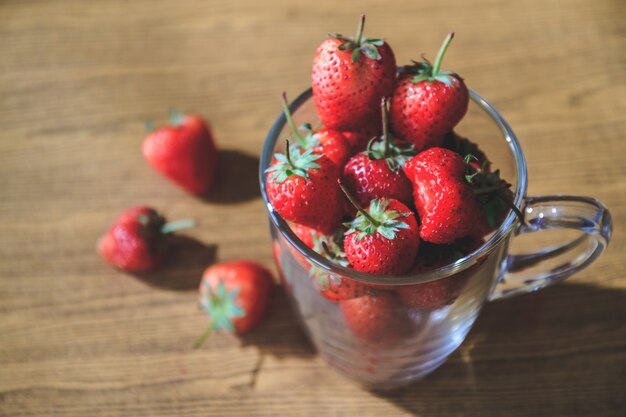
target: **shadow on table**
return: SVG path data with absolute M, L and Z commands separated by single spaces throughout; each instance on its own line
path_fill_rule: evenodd
M 533 294 L 487 304 L 465 341 L 443 366 L 430 375 L 408 387 L 395 391 L 374 394 L 415 415 L 424 416 L 461 415 L 500 416 L 524 416 L 542 410 L 541 415 L 549 416 L 572 415 L 623 415 L 626 405 L 623 389 L 626 381 L 626 292 L 618 289 L 609 289 L 574 283 L 565 283 Z
M 259 162 L 258 157 L 240 152 L 236 150 L 219 150 L 219 168 L 217 188 L 209 195 L 201 198 L 205 201 L 218 204 L 225 204 L 242 202 L 254 199 L 260 196 L 260 192 L 258 176 Z
M 281 286 L 276 285 L 272 294 L 268 307 L 266 316 L 260 324 L 252 331 L 240 336 L 241 346 L 247 346 L 252 345 L 257 347 L 264 353 L 277 357 L 286 357 L 286 356 L 306 358 L 313 357 L 316 353 L 312 345 L 304 332 L 301 328 L 290 305 L 284 290 Z
M 197 290 L 202 274 L 206 267 L 215 262 L 217 251 L 217 245 L 213 244 L 207 245 L 197 240 L 187 236 L 179 235 L 170 235 L 167 240 L 168 246 L 168 258 L 165 265 L 160 269 L 143 273 L 134 273 L 133 275 L 150 286 L 168 290 L 181 291 L 186 291 Z

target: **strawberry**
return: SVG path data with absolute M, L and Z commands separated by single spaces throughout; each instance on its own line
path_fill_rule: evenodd
M 469 102 L 469 95 L 467 87 L 459 76 L 449 71 L 441 71 L 440 66 L 446 50 L 454 34 L 450 33 L 446 38 L 436 58 L 434 65 L 426 61 L 404 68 L 399 77 L 393 93 L 390 115 L 392 130 L 402 138 L 414 144 L 418 151 L 424 150 L 430 147 L 441 146 L 444 139 L 444 135 L 457 125 L 467 111 Z
M 244 260 L 238 260 L 211 265 L 204 271 L 199 288 L 200 296 L 200 304 L 209 316 L 210 323 L 206 330 L 197 340 L 194 346 L 199 348 L 212 332 L 222 330 L 241 334 L 253 329 L 264 315 L 273 286 L 273 278 L 269 271 L 255 262 Z
M 405 307 L 399 301 L 393 293 L 380 291 L 376 294 L 366 295 L 356 298 L 340 301 L 339 306 L 347 325 L 355 337 L 367 344 L 379 347 L 387 347 L 397 343 L 406 334 L 410 324 Z
M 491 173 L 489 160 L 485 160 L 479 165 L 480 159 L 476 158 L 473 154 L 469 154 L 465 157 L 466 167 L 466 173 L 465 178 L 466 182 L 470 184 L 483 213 L 483 221 L 476 224 L 475 231 L 475 236 L 483 236 L 497 228 L 504 219 L 508 213 L 509 209 L 513 210 L 522 224 L 524 223 L 524 219 L 523 215 L 517 207 L 513 204 L 514 196 L 513 192 L 510 190 L 511 184 L 500 178 L 500 172 L 498 169 Z
M 122 212 L 105 234 L 98 240 L 97 247 L 98 253 L 108 263 L 122 270 L 133 272 L 141 272 L 155 269 L 162 265 L 163 259 L 166 255 L 165 236 L 175 231 L 193 226 L 193 222 L 189 220 L 183 220 L 167 223 L 164 217 L 151 208 L 143 206 L 128 209 Z
M 463 159 L 456 153 L 447 149 L 434 147 L 422 152 L 405 163 L 404 172 L 413 184 L 415 206 L 421 219 L 420 236 L 424 241 L 440 244 L 449 244 L 462 237 L 472 234 L 476 224 L 482 222 L 482 213 L 471 186 L 465 181 L 466 165 Z
M 314 239 L 313 235 L 317 233 L 315 229 L 305 226 L 297 224 L 292 225 L 292 230 L 297 237 L 307 246 L 313 249 L 314 247 Z
M 288 104 L 286 94 L 283 92 L 283 108 L 286 119 L 297 141 L 297 143 L 303 150 L 312 149 L 314 153 L 325 155 L 328 158 L 340 168 L 345 164 L 352 154 L 352 147 L 343 134 L 339 131 L 327 128 L 316 129 L 315 132 L 309 123 L 304 124 L 299 128 L 307 132 L 305 136 L 301 135 L 293 120 Z
M 471 160 L 469 164 L 476 169 L 485 169 L 489 172 L 491 163 L 484 152 L 474 143 L 468 139 L 460 136 L 455 131 L 449 131 L 444 137 L 442 147 L 453 151 L 460 155 L 462 158 L 466 158 L 470 153 L 472 156 Z
M 362 14 L 356 38 L 350 38 L 337 34 L 331 34 L 316 50 L 312 67 L 312 89 L 314 101 L 321 121 L 325 127 L 345 131 L 360 131 L 363 127 L 380 126 L 381 121 L 378 106 L 382 97 L 389 97 L 393 89 L 396 75 L 396 64 L 393 52 L 387 43 L 380 39 L 370 39 L 362 37 L 365 18 Z
M 366 152 L 360 153 L 352 157 L 345 166 L 343 172 L 343 183 L 361 205 L 365 206 L 372 200 L 378 198 L 393 198 L 407 205 L 412 204 L 412 185 L 401 169 L 405 161 L 415 154 L 412 145 L 404 145 L 396 144 L 388 129 L 387 116 L 387 102 L 382 98 L 381 108 L 383 123 L 383 134 L 379 139 L 370 141 Z
M 367 147 L 368 143 L 374 138 L 379 136 L 381 132 L 381 126 L 371 126 L 369 127 L 363 127 L 358 130 L 352 131 L 343 131 L 342 133 L 351 146 L 354 153 L 364 151 Z M 375 124 L 378 124 L 377 120 Z
M 477 266 L 473 266 L 457 274 L 449 277 L 424 283 L 399 287 L 396 291 L 404 304 L 409 308 L 424 309 L 436 309 L 454 302 L 468 280 L 477 270 Z M 411 273 L 417 274 L 434 270 L 457 261 L 472 252 L 485 242 L 481 239 L 466 238 L 455 242 L 451 245 L 436 245 L 427 243 L 423 244 Z
M 368 293 L 371 287 L 367 285 L 343 276 L 335 274 L 318 267 L 313 266 L 310 271 L 312 277 L 322 296 L 331 301 L 337 301 L 359 297 Z M 334 263 L 346 267 L 350 266 L 342 247 L 343 241 L 344 230 L 339 229 L 331 236 L 321 235 L 313 231 L 312 237 L 314 250 Z
M 349 224 L 350 229 L 345 232 L 344 249 L 348 260 L 354 269 L 367 273 L 389 275 L 403 274 L 409 270 L 413 263 L 419 247 L 419 232 L 415 216 L 408 207 L 397 200 L 391 199 L 376 199 L 372 201 L 367 209 L 363 209 L 342 185 L 342 188 L 359 213 L 355 219 Z
M 172 111 L 170 115 L 171 125 L 157 129 L 147 136 L 143 144 L 143 154 L 150 164 L 162 175 L 192 194 L 199 195 L 205 195 L 213 190 L 217 181 L 218 157 L 217 150 L 211 133 L 206 123 L 199 115 L 185 115 Z
M 268 197 L 276 211 L 287 220 L 306 226 L 317 229 L 326 234 L 331 234 L 340 224 L 343 214 L 344 207 L 343 198 L 337 184 L 339 176 L 339 168 L 329 159 L 325 156 L 313 153 L 312 149 L 303 151 L 287 143 L 285 154 L 276 153 L 270 167 L 266 171 L 268 176 L 267 187 Z

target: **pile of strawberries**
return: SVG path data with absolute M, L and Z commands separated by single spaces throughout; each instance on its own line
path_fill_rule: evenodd
M 199 196 L 205 196 L 213 192 L 218 184 L 218 163 L 219 155 L 209 125 L 198 115 L 184 115 L 172 110 L 170 114 L 170 124 L 155 130 L 148 124 L 150 132 L 143 142 L 143 154 L 150 165 L 166 178 L 190 193 Z M 195 348 L 199 347 L 213 331 L 244 333 L 254 328 L 264 315 L 274 283 L 272 275 L 267 269 L 255 262 L 247 260 L 235 260 L 209 265 L 204 272 L 199 287 L 199 301 L 209 318 L 209 325 L 196 341 Z M 97 243 L 97 251 L 106 262 L 119 269 L 129 272 L 147 274 L 164 266 L 170 251 L 169 238 L 173 232 L 194 226 L 194 221 L 188 220 L 166 221 L 165 217 L 149 206 L 135 206 L 122 212 Z
M 267 192 L 274 209 L 290 222 L 295 233 L 304 243 L 333 262 L 362 272 L 380 275 L 403 275 L 428 271 L 456 261 L 482 245 L 484 236 L 495 229 L 513 206 L 510 185 L 500 178 L 498 170 L 492 171 L 486 155 L 472 142 L 457 135 L 453 130 L 466 114 L 469 102 L 469 91 L 460 75 L 441 69 L 442 59 L 453 37 L 452 33 L 447 36 L 434 62 L 423 60 L 397 70 L 393 51 L 384 40 L 363 37 L 363 15 L 355 38 L 334 34 L 322 42 L 315 53 L 312 70 L 312 94 L 322 127 L 315 131 L 308 123 L 298 129 L 294 123 L 283 94 L 284 112 L 293 136 L 286 144 L 283 152 L 277 152 L 267 172 Z M 355 335 L 367 339 L 389 337 L 387 320 L 399 305 L 414 308 L 434 308 L 453 302 L 464 280 L 458 277 L 425 284 L 399 287 L 395 290 L 316 272 L 316 284 L 323 296 L 338 303 Z

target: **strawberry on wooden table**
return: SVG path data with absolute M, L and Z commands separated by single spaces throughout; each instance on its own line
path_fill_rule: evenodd
M 346 257 L 354 269 L 362 272 L 385 275 L 395 275 L 402 274 L 408 271 L 414 262 L 420 243 L 418 226 L 414 214 L 407 206 L 395 199 L 373 199 L 367 209 L 362 208 L 342 185 L 342 188 L 350 200 L 358 210 L 357 217 L 349 223 L 350 229 L 345 232 L 344 247 Z
M 97 244 L 98 253 L 108 263 L 120 269 L 131 272 L 141 272 L 155 269 L 161 266 L 166 256 L 165 236 L 176 231 L 193 226 L 193 222 L 189 220 L 183 220 L 167 223 L 165 218 L 152 208 L 144 206 L 138 206 L 123 211 L 105 234 L 99 240 Z
M 387 101 L 383 98 L 380 105 L 383 123 L 383 132 L 381 137 L 370 141 L 365 152 L 360 153 L 352 157 L 345 166 L 343 170 L 343 184 L 355 197 L 359 204 L 366 206 L 372 200 L 378 198 L 393 198 L 407 205 L 412 205 L 412 185 L 405 175 L 401 168 L 408 159 L 416 154 L 412 145 L 396 143 L 388 128 L 387 117 Z
M 170 114 L 170 121 L 171 125 L 160 128 L 150 133 L 145 139 L 143 145 L 143 153 L 145 157 L 155 170 L 190 193 L 197 195 L 204 195 L 211 192 L 216 185 L 218 172 L 218 156 L 213 137 L 206 122 L 198 115 L 183 115 L 173 110 Z
M 267 178 L 266 184 L 268 197 L 274 208 L 284 219 L 319 230 L 325 234 L 331 234 L 340 224 L 343 214 L 344 207 L 343 198 L 337 184 L 339 177 L 339 168 L 329 159 L 323 155 L 313 153 L 312 148 L 304 151 L 296 146 L 291 145 L 287 142 L 284 154 L 276 153 L 270 167 L 266 170 Z
M 252 329 L 261 319 L 265 313 L 271 291 L 274 285 L 271 273 L 265 268 L 255 262 L 244 260 L 238 260 L 211 265 L 204 271 L 199 288 L 201 305 L 208 315 L 210 323 L 206 330 L 197 340 L 194 346 L 199 348 L 211 333 L 217 331 L 224 331 L 242 334 Z
M 396 77 L 396 64 L 393 52 L 387 43 L 380 39 L 368 39 L 363 36 L 365 16 L 362 15 L 356 37 L 350 38 L 334 33 L 320 45 L 315 53 L 312 68 L 312 86 L 313 98 L 321 121 L 325 127 L 345 131 L 359 131 L 365 126 L 380 125 L 379 103 L 381 98 L 390 96 Z
M 418 151 L 442 145 L 444 139 L 444 135 L 457 125 L 467 112 L 469 101 L 469 92 L 461 77 L 449 71 L 440 70 L 440 66 L 446 50 L 454 34 L 450 33 L 446 38 L 437 56 L 435 61 L 432 65 L 426 60 L 404 68 L 399 77 L 393 93 L 390 115 L 392 130 L 400 137 L 414 144 Z
M 321 128 L 314 131 L 312 127 L 309 123 L 305 123 L 298 129 L 295 124 L 288 106 L 287 98 L 285 93 L 283 93 L 283 110 L 287 121 L 297 142 L 295 143 L 304 150 L 312 149 L 314 153 L 324 155 L 328 158 L 340 168 L 345 164 L 352 154 L 352 147 L 343 134 L 339 131 L 328 128 Z M 298 130 L 304 130 L 306 133 L 303 137 Z

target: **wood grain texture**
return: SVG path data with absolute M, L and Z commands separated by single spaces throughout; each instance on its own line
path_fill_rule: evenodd
M 29 1 L 0 3 L 0 351 L 0 416 L 320 416 L 622 416 L 626 414 L 626 273 L 623 255 L 626 237 L 626 2 L 613 0 L 566 0 L 417 2 L 413 1 L 347 3 L 318 0 L 307 5 L 275 1 Z M 613 242 L 601 260 L 566 283 L 529 296 L 487 305 L 467 340 L 440 370 L 409 388 L 388 394 L 373 394 L 357 388 L 322 364 L 300 330 L 281 291 L 274 294 L 269 315 L 258 330 L 243 339 L 212 337 L 201 351 L 190 346 L 207 322 L 195 303 L 199 275 L 208 262 L 244 257 L 273 265 L 265 215 L 256 184 L 256 166 L 264 137 L 280 110 L 279 95 L 284 89 L 293 97 L 308 86 L 312 52 L 327 32 L 352 32 L 361 8 L 368 13 L 368 34 L 386 37 L 402 64 L 425 53 L 432 58 L 444 34 L 452 28 L 458 33 L 445 61 L 503 113 L 521 139 L 530 169 L 530 195 L 559 193 L 597 196 L 610 207 L 616 225 Z M 161 179 L 143 160 L 140 151 L 145 119 L 161 120 L 170 106 L 203 114 L 211 121 L 224 159 L 231 162 L 225 170 L 226 182 L 211 201 L 197 200 Z M 95 241 L 120 210 L 138 203 L 151 204 L 171 218 L 194 217 L 201 223 L 181 241 L 174 265 L 150 277 L 136 277 L 111 270 L 94 254 Z

